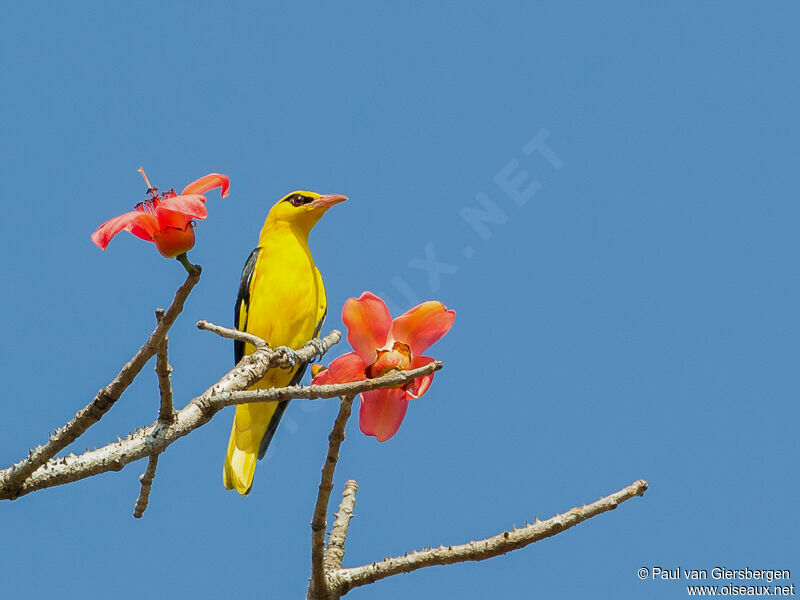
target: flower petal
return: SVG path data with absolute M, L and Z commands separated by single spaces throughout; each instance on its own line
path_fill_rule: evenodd
M 386 441 L 396 433 L 402 422 L 408 407 L 408 395 L 401 389 L 381 389 L 362 393 L 359 420 L 360 429 L 366 435 L 375 436 L 379 442 Z
M 159 226 L 162 231 L 168 228 L 175 228 L 181 230 L 185 230 L 188 224 L 194 219 L 205 219 L 207 215 L 207 210 L 204 203 L 205 199 L 202 195 L 182 195 L 167 198 L 159 203 L 156 207 L 156 214 L 158 218 Z
M 134 224 L 127 230 L 134 235 L 146 241 L 154 241 L 153 235 L 150 234 L 147 228 Z M 157 230 L 158 227 L 157 218 L 154 226 Z
M 366 291 L 357 299 L 349 298 L 345 303 L 342 314 L 342 319 L 348 329 L 347 340 L 355 351 L 367 365 L 371 364 L 377 359 L 377 350 L 382 348 L 386 343 L 391 324 L 391 316 L 383 300 L 370 292 Z
M 223 198 L 227 196 L 229 192 L 229 178 L 223 174 L 211 173 L 200 178 L 192 182 L 185 187 L 180 195 L 193 194 L 202 194 L 214 188 L 221 187 L 221 197 Z
M 158 231 L 158 220 L 154 215 L 139 211 L 131 211 L 113 218 L 104 223 L 92 234 L 91 238 L 94 243 L 103 250 L 106 249 L 111 239 L 118 233 L 124 230 L 130 231 L 139 237 L 148 241 L 153 241 L 153 234 Z
M 358 381 L 366 379 L 365 370 L 367 366 L 361 358 L 355 352 L 350 352 L 334 360 L 327 369 L 315 376 L 312 381 L 312 384 L 317 385 Z
M 440 301 L 427 301 L 411 309 L 402 315 L 394 319 L 391 328 L 391 335 L 394 340 L 406 343 L 410 346 L 414 355 L 419 355 L 448 332 L 452 325 L 455 318 L 455 310 L 448 310 Z
M 425 393 L 430 386 L 433 380 L 433 373 L 415 378 L 407 388 L 407 392 L 411 398 L 419 398 Z M 415 356 L 412 360 L 410 369 L 415 369 L 426 365 L 435 360 L 433 358 L 425 356 Z
M 163 211 L 167 211 L 175 213 L 180 213 L 192 218 L 203 220 L 207 217 L 207 209 L 205 203 L 206 200 L 204 196 L 197 194 L 191 194 L 189 195 L 181 195 L 166 198 L 159 202 L 156 208 L 156 213 L 158 214 Z

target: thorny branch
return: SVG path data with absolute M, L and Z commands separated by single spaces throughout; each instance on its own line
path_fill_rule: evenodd
M 470 561 L 481 561 L 513 551 L 562 532 L 590 518 L 615 509 L 619 504 L 636 496 L 642 496 L 649 486 L 645 480 L 639 480 L 619 491 L 588 505 L 576 508 L 543 521 L 538 521 L 519 529 L 515 528 L 492 537 L 455 546 L 441 546 L 387 559 L 358 567 L 335 570 L 328 574 L 329 583 L 332 593 L 329 597 L 338 598 L 355 587 L 363 586 L 394 575 L 411 572 L 426 567 Z
M 165 336 L 161 343 L 157 354 L 155 370 L 158 380 L 160 399 L 160 406 L 158 416 L 158 423 L 163 426 L 169 426 L 176 418 L 173 403 L 173 392 L 171 382 L 171 375 L 172 369 L 168 361 L 168 336 Z M 159 454 L 154 454 L 149 457 L 146 470 L 139 478 L 141 486 L 139 495 L 136 502 L 133 515 L 136 518 L 141 518 L 148 505 L 150 492 L 155 475 Z M 164 310 L 160 308 L 156 310 L 157 323 L 164 318 Z
M 346 395 L 356 395 L 363 392 L 377 389 L 398 387 L 411 382 L 418 377 L 431 374 L 441 369 L 444 364 L 440 361 L 434 361 L 421 367 L 412 370 L 392 372 L 379 378 L 358 381 L 346 383 L 304 386 L 294 386 L 261 390 L 252 390 L 232 392 L 221 394 L 215 398 L 215 403 L 225 406 L 253 402 L 276 401 L 295 399 L 307 399 L 311 400 L 329 398 Z
M 312 561 L 312 577 L 308 595 L 308 600 L 337 600 L 354 588 L 374 583 L 382 579 L 432 566 L 484 560 L 505 554 L 562 532 L 590 518 L 615 509 L 620 504 L 636 496 L 642 496 L 649 486 L 645 480 L 639 480 L 621 490 L 588 505 L 576 508 L 543 521 L 538 519 L 522 528 L 514 528 L 491 537 L 459 545 L 442 546 L 408 553 L 357 567 L 341 568 L 349 522 L 355 505 L 356 481 L 350 480 L 346 485 L 338 515 L 330 535 L 320 584 L 314 577 L 314 565 Z
M 355 504 L 358 485 L 355 480 L 348 480 L 345 485 L 342 500 L 339 507 L 334 524 L 331 531 L 325 555 L 324 567 L 326 571 L 333 571 L 341 568 L 343 561 L 345 550 L 345 543 Z
M 311 525 L 312 551 L 311 576 L 306 600 L 337 600 L 353 588 L 373 583 L 381 579 L 431 566 L 483 560 L 510 552 L 559 533 L 595 516 L 614 509 L 621 503 L 635 496 L 642 496 L 648 487 L 647 481 L 639 480 L 617 492 L 588 505 L 574 508 L 568 512 L 543 521 L 538 520 L 520 529 L 514 528 L 489 538 L 460 545 L 427 549 L 353 568 L 342 568 L 345 542 L 355 503 L 357 484 L 353 479 L 347 482 L 337 517 L 325 549 L 324 536 L 333 476 L 347 421 L 351 411 L 352 397 L 343 395 L 340 409 L 329 438 L 329 445 Z
M 98 449 L 88 451 L 78 456 L 63 456 L 52 460 L 35 472 L 14 491 L 16 497 L 42 489 L 75 481 L 104 472 L 121 470 L 126 464 L 163 451 L 175 441 L 208 422 L 218 411 L 227 406 L 251 402 L 328 398 L 344 395 L 355 395 L 362 392 L 383 387 L 394 387 L 408 383 L 417 377 L 432 373 L 442 367 L 442 363 L 436 361 L 414 370 L 393 373 L 377 379 L 339 384 L 285 387 L 267 390 L 243 391 L 262 377 L 270 367 L 286 365 L 283 352 L 274 352 L 265 347 L 243 358 L 237 366 L 203 394 L 195 398 L 176 414 L 175 421 L 167 428 L 156 422 L 146 428 L 137 430 L 126 438 Z M 334 331 L 316 344 L 308 344 L 295 351 L 301 360 L 307 362 L 339 341 L 342 333 Z M 9 489 L 0 486 L 0 499 L 8 499 L 12 497 Z
M 158 418 L 159 422 L 167 426 L 174 421 L 175 415 L 173 403 L 173 392 L 171 384 L 171 376 L 172 368 L 169 364 L 168 359 L 168 336 L 165 336 L 158 350 L 155 369 L 158 379 L 160 398 L 160 406 Z M 164 314 L 163 309 L 158 309 L 156 312 L 158 322 L 162 320 Z
M 311 581 L 309 591 L 309 598 L 323 600 L 327 597 L 324 565 L 325 537 L 329 499 L 333 488 L 333 476 L 339 456 L 339 449 L 345 437 L 345 427 L 350 416 L 354 395 L 348 395 L 341 398 L 340 409 L 329 437 L 329 446 L 327 456 L 323 465 L 317 500 L 311 524 L 312 534 L 312 564 Z
M 167 332 L 182 310 L 187 297 L 200 278 L 201 269 L 198 265 L 188 275 L 184 284 L 180 286 L 171 305 L 145 343 L 109 385 L 99 391 L 92 402 L 78 412 L 71 421 L 51 434 L 48 442 L 33 449 L 25 459 L 0 472 L 0 498 L 14 498 L 28 492 L 23 492 L 25 480 L 33 473 L 44 466 L 60 451 L 73 442 L 110 409 L 152 356 L 157 352 Z
M 176 418 L 171 425 L 164 427 L 157 422 L 144 429 L 139 429 L 124 439 L 95 450 L 88 451 L 78 456 L 73 455 L 52 459 L 35 471 L 18 486 L 10 487 L 4 484 L 4 478 L 13 467 L 0 472 L 0 499 L 11 499 L 41 489 L 67 483 L 112 470 L 120 470 L 128 463 L 161 452 L 174 441 L 207 422 L 224 406 L 240 403 L 227 397 L 226 392 L 245 389 L 262 378 L 269 368 L 286 365 L 284 354 L 274 352 L 265 347 L 247 356 L 233 369 L 202 395 L 195 398 L 176 414 Z M 320 353 L 313 346 L 305 346 L 296 352 L 301 360 L 307 361 Z M 325 351 L 341 339 L 341 335 L 337 330 L 319 341 Z M 293 397 L 304 397 L 304 393 L 295 388 L 281 389 L 295 392 Z M 218 396 L 229 401 L 223 404 L 217 401 Z
M 310 600 L 337 600 L 354 588 L 373 583 L 381 579 L 431 566 L 483 560 L 515 550 L 559 533 L 597 515 L 614 509 L 621 503 L 646 491 L 648 484 L 643 479 L 592 504 L 574 508 L 566 513 L 488 538 L 460 545 L 426 549 L 352 568 L 342 568 L 346 538 L 353 513 L 358 485 L 354 480 L 348 480 L 326 548 L 325 541 L 328 508 L 335 469 L 355 395 L 368 390 L 397 387 L 442 368 L 442 362 L 435 361 L 415 370 L 393 372 L 381 378 L 340 384 L 300 386 L 262 390 L 247 390 L 251 385 L 261 379 L 270 368 L 291 366 L 285 351 L 270 349 L 265 341 L 253 335 L 201 321 L 197 323 L 198 328 L 250 344 L 256 349 L 205 392 L 192 400 L 180 411 L 174 411 L 167 348 L 167 332 L 182 309 L 188 295 L 200 278 L 201 268 L 187 262 L 188 275 L 167 311 L 157 310 L 158 325 L 143 346 L 110 384 L 101 390 L 90 404 L 76 414 L 74 419 L 51 435 L 47 443 L 32 450 L 27 458 L 0 472 L 0 499 L 12 499 L 42 489 L 75 481 L 110 470 L 119 470 L 131 462 L 148 457 L 148 466 L 140 477 L 141 489 L 134 511 L 134 517 L 141 517 L 147 506 L 159 456 L 170 444 L 206 423 L 225 406 L 254 402 L 341 397 L 340 409 L 331 432 L 312 522 L 312 569 L 308 595 Z M 107 412 L 155 353 L 160 395 L 160 406 L 158 420 L 146 428 L 137 430 L 126 438 L 80 455 L 54 458 L 57 453 L 75 440 Z M 341 333 L 334 330 L 327 337 L 310 341 L 295 352 L 297 358 L 304 363 L 324 354 L 341 339 Z

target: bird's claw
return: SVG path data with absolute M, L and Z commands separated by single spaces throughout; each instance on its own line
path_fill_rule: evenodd
M 311 346 L 318 354 L 309 362 L 316 362 L 321 361 L 324 354 L 327 350 L 327 346 L 322 340 L 315 338 L 316 339 L 309 340 L 306 345 Z
M 279 346 L 274 349 L 275 352 L 282 353 L 285 360 L 289 363 L 289 367 L 293 368 L 300 362 L 300 358 L 296 352 L 292 349 L 287 346 Z

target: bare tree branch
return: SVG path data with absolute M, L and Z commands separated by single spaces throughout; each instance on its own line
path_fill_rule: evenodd
M 21 494 L 25 480 L 33 473 L 48 462 L 61 450 L 73 442 L 109 410 L 151 357 L 157 352 L 164 337 L 182 310 L 187 297 L 200 278 L 201 270 L 198 265 L 188 275 L 185 281 L 179 288 L 171 305 L 146 342 L 109 385 L 99 391 L 92 402 L 78 412 L 70 422 L 55 431 L 46 443 L 30 451 L 29 456 L 0 473 L 0 488 L 3 498 L 14 498 Z
M 150 492 L 155 475 L 159 454 L 150 455 L 146 470 L 139 478 L 141 486 L 140 493 L 135 505 L 133 516 L 136 518 L 141 518 L 148 505 Z
M 515 528 L 495 536 L 461 545 L 426 549 L 354 568 L 342 568 L 345 542 L 353 512 L 358 485 L 354 480 L 347 481 L 337 517 L 330 534 L 328 545 L 324 550 L 324 535 L 334 472 L 347 421 L 350 415 L 352 396 L 342 397 L 342 404 L 329 439 L 328 454 L 322 468 L 322 476 L 312 522 L 312 547 L 311 576 L 306 600 L 337 600 L 354 588 L 373 583 L 381 579 L 431 566 L 483 560 L 513 551 L 566 530 L 590 518 L 614 509 L 621 503 L 635 496 L 642 496 L 649 486 L 645 480 L 639 480 L 617 492 L 588 505 L 578 507 L 544 521 L 537 520 L 520 529 Z
M 504 554 L 557 534 L 599 514 L 615 509 L 621 503 L 635 496 L 642 496 L 649 486 L 646 481 L 640 480 L 617 492 L 588 505 L 578 507 L 544 521 L 537 521 L 520 529 L 514 529 L 486 539 L 455 546 L 442 546 L 387 559 L 367 565 L 335 571 L 328 574 L 328 584 L 332 590 L 331 597 L 338 598 L 354 588 L 373 583 L 381 579 L 435 565 L 443 565 L 461 562 L 483 560 Z
M 171 375 L 172 369 L 168 361 L 168 336 L 165 336 L 161 343 L 157 354 L 155 370 L 158 380 L 160 399 L 160 404 L 158 416 L 158 423 L 163 426 L 167 426 L 175 420 L 175 413 L 173 403 L 173 392 L 171 384 Z M 148 505 L 149 497 L 156 472 L 159 454 L 154 454 L 149 457 L 146 471 L 139 477 L 140 483 L 140 492 L 134 510 L 133 517 L 141 518 Z M 157 323 L 164 318 L 164 310 L 159 307 L 156 311 Z
M 175 417 L 175 413 L 173 403 L 173 392 L 171 384 L 171 376 L 172 368 L 169 364 L 168 359 L 168 336 L 165 336 L 158 350 L 155 369 L 158 379 L 160 398 L 160 406 L 158 418 L 159 422 L 165 425 L 172 423 Z M 163 319 L 164 313 L 163 309 L 157 309 L 156 315 L 159 322 Z
M 308 592 L 308 598 L 315 600 L 325 600 L 328 596 L 326 576 L 324 565 L 325 535 L 327 524 L 327 514 L 330 496 L 333 486 L 333 476 L 338 459 L 340 446 L 345 437 L 345 427 L 350 417 L 354 395 L 342 396 L 339 412 L 329 437 L 329 446 L 327 456 L 323 466 L 317 499 L 311 524 L 312 535 L 311 580 Z
M 311 600 L 337 600 L 354 588 L 370 584 L 385 578 L 431 566 L 483 560 L 510 552 L 559 533 L 597 515 L 614 509 L 621 503 L 646 491 L 648 484 L 644 479 L 587 506 L 577 507 L 566 513 L 488 538 L 460 545 L 427 549 L 353 568 L 342 568 L 346 539 L 355 504 L 358 485 L 353 479 L 347 482 L 326 549 L 325 543 L 328 509 L 335 470 L 355 395 L 370 390 L 396 388 L 408 385 L 416 378 L 432 374 L 444 366 L 437 360 L 417 369 L 393 372 L 380 378 L 336 384 L 249 390 L 250 386 L 263 378 L 270 368 L 294 367 L 298 361 L 306 363 L 324 354 L 341 339 L 341 332 L 334 331 L 324 338 L 309 341 L 300 349 L 270 348 L 264 340 L 250 334 L 200 321 L 197 327 L 224 337 L 251 344 L 255 349 L 216 383 L 177 412 L 174 408 L 168 353 L 168 332 L 200 276 L 200 267 L 191 265 L 184 255 L 183 263 L 189 274 L 167 310 L 157 309 L 157 326 L 146 342 L 109 385 L 100 390 L 92 402 L 76 414 L 75 418 L 51 435 L 47 443 L 32 450 L 27 458 L 0 472 L 0 499 L 13 499 L 37 490 L 72 482 L 104 472 L 121 469 L 131 462 L 147 457 L 149 463 L 140 478 L 141 487 L 134 509 L 134 518 L 141 518 L 147 508 L 160 454 L 172 443 L 205 424 L 225 406 L 256 402 L 278 402 L 294 399 L 341 398 L 339 411 L 332 429 L 311 524 L 311 575 L 307 598 Z M 160 404 L 157 422 L 99 449 L 55 458 L 56 453 L 74 441 L 107 412 L 154 354 L 157 354 L 155 370 L 158 377 Z
M 305 387 L 299 386 L 230 392 L 221 394 L 215 398 L 215 402 L 224 406 L 254 402 L 277 401 L 296 399 L 314 399 L 331 398 L 344 395 L 355 395 L 367 391 L 397 387 L 407 384 L 419 377 L 431 374 L 441 369 L 444 364 L 440 361 L 434 361 L 421 367 L 405 371 L 394 371 L 380 378 L 370 379 L 338 384 L 314 385 Z
M 330 533 L 327 548 L 325 554 L 324 568 L 326 572 L 332 572 L 341 569 L 345 552 L 345 544 L 349 526 L 352 517 L 355 504 L 358 485 L 355 480 L 348 480 L 345 485 L 342 500 L 339 507 L 333 527 Z
M 224 338 L 240 341 L 252 345 L 255 349 L 271 347 L 266 341 L 252 334 L 235 329 L 228 328 L 213 324 L 204 320 L 197 322 L 197 327 L 202 330 L 210 331 Z M 291 366 L 291 362 L 287 354 L 285 347 L 275 347 L 274 352 L 278 353 L 284 358 L 286 366 Z M 306 346 L 317 344 L 317 340 L 310 340 L 304 345 Z
M 199 329 L 215 333 L 224 338 L 236 340 L 251 344 L 256 348 L 264 347 L 269 345 L 264 340 L 252 334 L 235 329 L 231 329 L 216 325 L 205 320 L 201 320 L 196 324 Z
M 244 357 L 237 366 L 203 394 L 195 398 L 176 414 L 175 422 L 166 427 L 155 423 L 144 429 L 138 429 L 126 438 L 98 449 L 88 451 L 78 456 L 70 455 L 55 458 L 39 469 L 13 493 L 15 497 L 57 485 L 62 485 L 105 472 L 120 470 L 129 463 L 164 451 L 170 444 L 206 423 L 225 406 L 253 402 L 327 398 L 344 395 L 355 395 L 363 391 L 401 386 L 420 376 L 432 373 L 442 367 L 442 362 L 435 361 L 415 370 L 394 372 L 381 378 L 341 384 L 302 386 L 243 392 L 230 390 L 243 390 L 262 378 L 274 360 L 283 365 L 285 359 L 283 353 L 262 349 Z M 308 344 L 295 352 L 305 362 L 320 353 L 315 347 Z M 319 345 L 325 350 L 341 339 L 341 332 L 335 331 L 319 341 Z M 12 491 L 0 485 L 0 499 L 9 499 Z
M 203 394 L 194 399 L 176 414 L 176 420 L 166 428 L 157 422 L 145 429 L 138 429 L 126 438 L 98 449 L 85 452 L 79 456 L 72 455 L 53 459 L 40 468 L 18 488 L 10 491 L 0 483 L 0 500 L 15 497 L 56 485 L 60 485 L 112 470 L 120 470 L 128 463 L 161 452 L 174 441 L 206 423 L 225 405 L 216 402 L 217 397 L 230 390 L 243 390 L 262 378 L 269 368 L 286 364 L 282 353 L 276 353 L 266 348 L 244 357 L 239 364 Z M 320 341 L 321 347 L 326 350 L 341 339 L 341 332 L 334 331 Z M 301 360 L 308 361 L 319 353 L 311 347 L 305 347 L 296 352 Z

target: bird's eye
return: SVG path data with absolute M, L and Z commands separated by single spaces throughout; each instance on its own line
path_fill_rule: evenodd
M 298 207 L 306 203 L 307 201 L 303 196 L 299 194 L 295 194 L 289 199 L 293 206 Z

